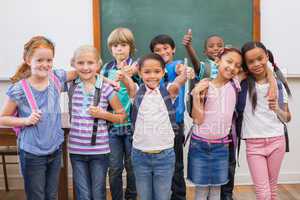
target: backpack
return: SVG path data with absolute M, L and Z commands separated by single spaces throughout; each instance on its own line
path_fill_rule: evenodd
M 68 105 L 69 109 L 70 123 L 72 119 L 72 98 L 75 90 L 78 85 L 76 82 L 76 80 L 73 80 L 70 84 L 68 91 L 68 96 L 69 100 Z M 95 87 L 95 91 L 94 95 L 93 104 L 94 106 L 98 106 L 98 105 L 100 101 L 100 97 L 102 89 L 103 83 L 103 79 L 101 75 L 100 78 L 100 87 Z M 99 119 L 98 118 L 94 118 L 93 125 L 93 130 L 91 140 L 91 144 L 92 146 L 96 145 L 96 138 L 97 134 L 98 124 Z M 106 123 L 108 123 L 107 120 Z
M 159 89 L 165 104 L 167 108 L 169 117 L 172 127 L 173 130 L 175 134 L 178 134 L 178 130 L 179 128 L 176 122 L 175 112 L 176 114 L 176 112 L 171 99 L 167 90 L 165 84 L 160 84 L 160 85 Z M 131 115 L 132 125 L 133 132 L 134 134 L 135 125 L 139 109 L 143 99 L 146 92 L 146 86 L 143 84 L 142 83 L 137 93 L 133 103 Z
M 21 81 L 20 79 L 21 86 L 25 94 L 26 99 L 29 104 L 31 111 L 38 110 L 38 107 L 36 101 L 28 83 L 26 79 L 22 79 Z M 50 79 L 53 83 L 55 87 L 59 94 L 61 92 L 62 88 L 62 86 L 59 80 L 53 72 L 52 70 L 49 74 L 49 77 Z M 17 136 L 18 136 L 21 131 L 22 130 L 20 129 L 24 127 L 14 127 L 11 129 L 13 129 Z M 17 110 L 14 114 L 14 116 L 18 117 L 18 113 Z
M 187 111 L 190 117 L 193 117 L 191 116 L 192 112 L 193 98 L 191 94 L 192 89 L 196 86 L 195 85 L 201 80 L 199 80 L 195 78 L 193 80 L 189 80 L 188 86 L 187 91 L 188 89 L 187 98 L 186 105 Z M 209 78 L 210 80 L 211 71 L 211 67 L 209 63 L 207 62 L 204 63 L 205 68 L 204 69 L 204 73 L 203 78 Z
M 238 156 L 239 154 L 241 142 L 241 134 L 243 118 L 243 113 L 245 108 L 247 95 L 248 91 L 248 83 L 247 79 L 241 82 L 241 91 L 238 96 L 238 102 L 236 106 L 236 111 L 237 115 L 236 122 L 236 132 L 238 140 L 237 139 Z M 278 103 L 280 108 L 283 108 L 284 104 L 283 99 L 283 85 L 281 81 L 279 80 L 277 80 L 277 85 L 279 93 L 278 98 Z M 286 152 L 289 152 L 289 139 L 288 132 L 286 124 L 281 120 L 278 118 L 282 123 L 284 127 L 284 131 L 286 146 Z
M 237 117 L 236 111 L 234 111 L 232 119 L 231 127 L 229 133 L 229 139 L 231 139 L 234 145 L 234 149 L 236 149 L 237 145 L 237 139 L 238 141 L 236 130 L 236 126 L 235 122 Z M 236 104 L 237 106 L 239 90 L 238 88 L 232 79 L 231 78 L 230 82 L 235 92 L 236 98 Z M 189 131 L 187 137 L 185 138 L 184 145 L 185 146 L 190 137 L 191 137 L 193 128 L 194 125 L 193 124 Z M 204 100 L 204 104 L 205 104 L 207 99 L 205 96 Z M 190 116 L 191 116 L 191 111 L 190 114 L 189 112 Z M 189 94 L 190 96 L 192 95 L 190 94 Z M 192 106 L 192 101 L 191 104 Z

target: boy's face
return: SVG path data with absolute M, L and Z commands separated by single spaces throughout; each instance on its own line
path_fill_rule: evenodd
M 163 78 L 165 72 L 164 71 L 162 67 L 160 62 L 156 60 L 152 59 L 147 59 L 149 60 L 145 60 L 139 72 L 139 74 L 146 86 L 150 88 L 150 89 L 154 89 L 158 87 L 162 78 Z
M 130 45 L 126 43 L 116 43 L 111 46 L 111 50 L 113 57 L 118 61 L 116 62 L 120 62 L 126 60 L 130 55 Z
M 211 37 L 207 40 L 206 49 L 204 50 L 204 54 L 209 58 L 213 60 L 215 60 L 220 52 L 223 51 L 224 47 L 224 43 L 223 39 L 217 36 L 212 36 L 214 37 Z
M 74 66 L 81 80 L 85 80 L 85 81 L 93 79 L 96 75 L 98 69 L 99 71 L 99 65 L 96 58 L 94 53 L 90 52 L 83 52 L 76 57 L 74 61 Z
M 153 49 L 153 53 L 155 53 L 159 55 L 164 59 L 165 63 L 169 63 L 173 61 L 173 58 L 175 53 L 175 49 L 176 48 L 172 49 L 171 45 L 167 44 L 156 44 Z

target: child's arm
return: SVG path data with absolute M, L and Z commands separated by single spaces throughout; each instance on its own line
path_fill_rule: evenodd
M 194 123 L 199 124 L 199 125 L 203 123 L 204 119 L 204 98 L 206 94 L 205 94 L 207 90 L 208 86 L 208 80 L 202 80 L 196 85 L 192 92 L 193 97 L 193 101 L 192 116 Z
M 174 97 L 175 99 L 178 94 L 181 86 L 184 85 L 187 80 L 187 78 L 186 69 L 180 73 L 170 85 L 168 88 L 168 93 L 169 91 L 170 96 L 173 100 Z M 180 65 L 182 65 L 181 63 Z
M 182 42 L 185 47 L 185 48 L 192 63 L 194 67 L 196 74 L 199 74 L 200 70 L 200 59 L 199 59 L 195 50 L 192 45 L 192 32 L 190 28 L 186 34 L 185 36 L 184 34 L 183 40 Z
M 67 78 L 67 82 L 74 80 L 78 77 L 78 72 L 77 74 L 76 70 L 71 70 L 66 72 L 67 76 L 66 74 Z
M 267 78 L 269 85 L 269 89 L 267 95 L 268 99 L 277 99 L 277 82 L 273 74 L 273 72 L 268 66 L 267 69 Z
M 94 106 L 90 106 L 88 110 L 89 114 L 94 117 L 115 123 L 124 123 L 127 115 L 126 114 L 119 99 L 117 95 L 114 95 L 109 101 L 109 103 L 113 109 L 114 109 L 115 113 L 113 113 L 106 111 L 99 107 Z
M 41 117 L 41 113 L 36 111 L 33 111 L 29 117 L 23 117 L 25 118 L 17 117 L 13 116 L 17 108 L 17 104 L 13 101 L 8 98 L 7 98 L 4 103 L 0 116 L 0 125 L 5 126 L 14 127 L 18 127 L 34 125 L 39 122 L 39 121 Z
M 289 110 L 287 102 L 286 104 L 285 102 L 283 110 L 279 107 L 278 102 L 278 100 L 276 99 L 269 99 L 269 108 L 275 112 L 280 120 L 284 122 L 289 122 L 291 119 L 291 114 Z
M 132 79 L 128 76 L 124 70 L 118 70 L 117 72 L 116 81 L 121 81 L 125 86 L 127 90 L 128 94 L 130 98 L 134 98 L 137 90 L 136 85 Z

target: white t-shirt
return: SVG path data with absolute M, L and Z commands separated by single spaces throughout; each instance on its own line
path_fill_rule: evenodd
M 284 134 L 284 127 L 282 123 L 278 118 L 274 111 L 270 110 L 268 104 L 267 96 L 266 96 L 269 89 L 269 83 L 264 84 L 260 84 L 256 83 L 255 88 L 256 86 L 257 98 L 257 104 L 254 113 L 252 111 L 252 104 L 249 98 L 249 93 L 247 93 L 245 109 L 243 114 L 242 133 L 242 138 L 246 139 L 249 138 L 266 138 L 280 136 Z M 288 102 L 288 95 L 283 85 L 283 102 L 286 103 Z
M 168 111 L 163 98 L 160 93 L 159 88 L 152 90 L 146 87 L 146 92 L 141 103 L 137 116 L 133 138 L 133 147 L 140 150 L 145 151 L 158 150 L 162 150 L 172 148 L 174 144 L 174 136 L 175 136 L 169 117 Z

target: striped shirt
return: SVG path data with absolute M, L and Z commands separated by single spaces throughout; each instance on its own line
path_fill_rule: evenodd
M 93 105 L 94 95 L 94 91 L 88 93 L 84 91 L 84 86 L 82 82 L 78 79 L 77 80 L 78 84 L 74 91 L 72 99 L 72 113 L 71 128 L 69 136 L 69 140 L 68 149 L 71 154 L 82 154 L 86 155 L 105 154 L 110 152 L 109 144 L 108 131 L 106 121 L 102 119 L 98 119 L 98 126 L 96 138 L 96 145 L 91 145 L 91 140 L 93 129 L 94 118 L 87 112 L 89 106 Z M 103 110 L 107 110 L 108 104 L 109 106 L 109 101 L 115 94 L 112 86 L 105 82 L 101 83 L 99 76 L 98 75 L 95 87 L 101 88 L 100 99 L 98 106 L 102 108 Z

